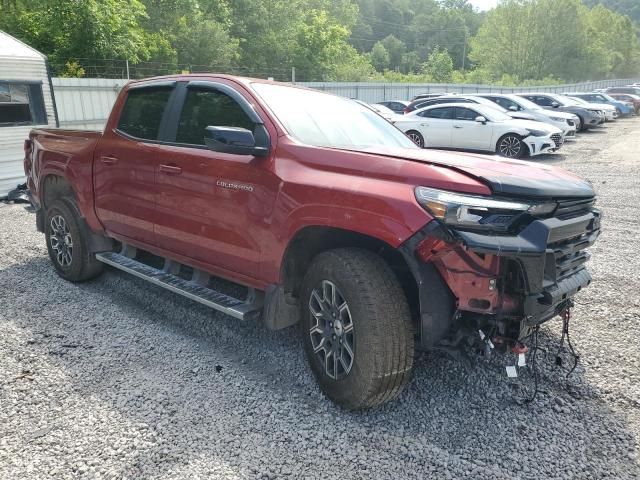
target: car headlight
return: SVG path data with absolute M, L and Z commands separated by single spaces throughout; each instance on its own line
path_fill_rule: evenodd
M 553 121 L 560 122 L 564 122 L 565 120 L 564 118 L 556 117 L 548 117 Z
M 549 135 L 549 133 L 541 130 L 533 129 L 527 129 L 528 132 L 530 136 L 540 137 Z
M 535 217 L 544 217 L 555 211 L 557 204 L 553 202 L 535 204 L 522 202 L 515 200 L 506 200 L 462 194 L 425 187 L 417 187 L 414 193 L 419 204 L 439 220 L 448 225 L 463 228 L 506 231 L 516 217 L 526 213 Z

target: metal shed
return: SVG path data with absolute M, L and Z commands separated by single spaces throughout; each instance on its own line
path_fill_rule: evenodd
M 24 141 L 28 136 L 30 130 L 36 126 L 57 127 L 57 118 L 45 56 L 36 50 L 4 32 L 0 31 L 0 198 L 6 197 L 7 193 L 18 185 L 24 182 L 23 160 L 24 154 L 23 149 Z

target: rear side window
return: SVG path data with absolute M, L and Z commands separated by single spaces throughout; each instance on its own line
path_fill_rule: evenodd
M 0 82 L 0 126 L 28 125 L 47 124 L 46 112 L 45 109 L 41 83 Z
M 172 87 L 165 87 L 161 88 L 144 88 L 133 90 L 129 92 L 118 123 L 118 130 L 137 138 L 152 140 L 157 140 L 163 115 L 172 91 Z
M 237 102 L 227 95 L 217 90 L 189 88 L 179 121 L 176 142 L 194 145 L 204 145 L 205 129 L 209 126 L 241 127 L 253 131 L 255 126 Z
M 436 108 L 422 112 L 421 112 L 420 116 L 431 118 L 442 119 L 453 119 L 453 107 L 442 107 L 440 108 Z

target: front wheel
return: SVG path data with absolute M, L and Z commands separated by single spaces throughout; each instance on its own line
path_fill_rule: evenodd
M 306 354 L 312 370 L 322 390 L 330 399 L 344 408 L 352 410 L 375 407 L 397 397 L 409 380 L 413 365 L 414 341 L 409 308 L 405 295 L 393 272 L 381 258 L 366 250 L 351 248 L 333 250 L 322 253 L 315 258 L 303 281 L 301 296 L 301 325 Z
M 70 199 L 58 199 L 46 210 L 45 229 L 45 235 L 49 256 L 58 274 L 65 279 L 74 282 L 84 281 L 95 277 L 103 271 L 103 264 L 96 259 L 89 249 L 89 236 L 90 232 L 82 220 L 77 209 Z
M 526 146 L 522 140 L 517 134 L 509 133 L 500 138 L 497 144 L 497 150 L 498 154 L 507 158 L 512 158 L 517 159 L 522 157 L 526 152 Z
M 409 130 L 411 131 L 406 132 L 406 136 L 412 140 L 415 144 L 421 148 L 425 148 L 425 143 L 423 135 L 419 132 L 414 130 Z

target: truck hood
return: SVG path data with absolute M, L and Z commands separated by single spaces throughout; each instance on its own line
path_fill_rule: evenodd
M 570 172 L 557 167 L 531 162 L 507 159 L 496 156 L 478 154 L 421 149 L 372 147 L 361 151 L 366 153 L 421 162 L 450 168 L 463 173 L 486 184 L 494 194 L 499 195 L 533 198 L 563 198 L 594 197 L 595 193 L 592 186 L 589 182 Z

